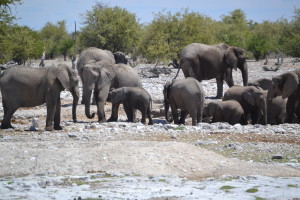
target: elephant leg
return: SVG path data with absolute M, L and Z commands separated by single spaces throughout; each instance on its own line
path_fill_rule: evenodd
M 296 99 L 289 97 L 287 101 L 286 108 L 286 122 L 288 123 L 292 123 L 295 117 L 295 113 L 294 108 L 295 110 L 294 106 L 295 104 L 295 100 Z
M 98 122 L 101 123 L 106 122 L 104 107 L 105 103 L 104 101 L 98 101 L 97 104 L 97 108 Z
M 178 114 L 177 107 L 173 104 L 171 104 L 171 106 L 172 116 L 175 124 L 178 124 L 179 122 L 178 118 Z
M 137 109 L 131 109 L 132 116 L 132 120 L 134 123 L 138 122 L 138 121 L 136 117 L 136 115 Z
M 126 104 L 123 104 L 124 109 L 127 116 L 127 121 L 130 122 L 134 122 L 133 119 L 134 118 L 133 115 L 133 110 L 130 108 L 131 107 Z
M 45 130 L 48 131 L 53 131 L 53 125 L 54 117 L 56 109 L 56 105 L 54 104 L 52 104 L 48 103 L 47 106 L 47 110 L 46 125 Z
M 187 111 L 181 111 L 180 121 L 179 119 L 178 124 L 185 124 L 185 120 L 188 114 Z
M 197 124 L 197 112 L 195 111 L 193 111 L 191 115 L 192 119 L 192 126 L 196 126 Z
M 4 102 L 6 101 L 2 101 L 3 104 L 4 114 L 3 120 L 1 124 L 1 129 L 4 129 L 13 128 L 10 121 L 11 121 L 11 119 L 13 115 L 17 109 L 17 107 L 8 107 L 6 103 Z
M 218 99 L 221 99 L 223 96 L 223 79 L 221 78 L 216 78 L 217 86 L 217 96 L 214 98 Z
M 112 114 L 111 117 L 106 121 L 111 122 L 118 121 L 118 111 L 120 104 L 120 103 L 116 104 L 113 104 L 112 107 Z
M 61 103 L 59 98 L 56 105 L 56 109 L 54 117 L 54 129 L 57 130 L 62 130 L 62 127 L 60 126 L 61 118 Z
M 150 107 L 148 107 L 147 110 L 147 115 L 149 120 L 148 125 L 153 125 L 153 120 L 152 120 Z

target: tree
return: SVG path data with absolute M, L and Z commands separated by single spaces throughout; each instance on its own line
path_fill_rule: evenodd
M 11 11 L 11 7 L 12 5 L 21 4 L 21 1 L 23 0 L 1 0 L 0 3 L 0 23 L 9 24 L 16 18 L 12 13 Z
M 84 20 L 84 26 L 80 35 L 80 40 L 83 46 L 88 47 L 94 46 L 100 48 L 109 50 L 113 52 L 120 51 L 127 53 L 132 52 L 132 49 L 137 45 L 141 31 L 141 27 L 138 22 L 135 15 L 129 12 L 125 9 L 123 9 L 117 6 L 112 8 L 106 6 L 98 2 L 92 9 L 91 11 L 87 11 L 83 16 Z
M 67 32 L 66 27 L 66 22 L 64 21 L 58 21 L 57 24 L 53 24 L 49 22 L 44 26 L 40 32 L 41 37 L 44 42 L 46 50 L 46 57 L 49 58 L 53 59 L 55 57 L 54 56 L 62 54 L 62 55 L 66 55 L 68 51 L 71 47 L 69 44 L 70 43 L 70 39 Z

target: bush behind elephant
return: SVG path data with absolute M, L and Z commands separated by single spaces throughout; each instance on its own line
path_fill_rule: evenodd
M 41 68 L 33 68 L 25 66 L 17 66 L 7 69 L 1 76 L 0 81 L 0 85 L 2 96 L 2 100 L 4 112 L 4 118 L 1 125 L 1 129 L 12 128 L 11 121 L 10 123 L 11 118 L 17 109 L 21 107 L 33 107 L 46 103 L 47 108 L 46 127 L 45 129 L 49 131 L 53 130 L 53 121 L 55 130 L 61 130 L 60 121 L 60 112 L 61 108 L 60 97 L 60 93 L 65 89 L 69 90 L 73 96 L 73 102 L 72 111 L 73 121 L 76 122 L 76 108 L 79 97 L 78 77 L 77 72 L 66 65 L 60 65 L 58 66 L 52 66 Z
M 98 122 L 104 122 L 106 121 L 104 109 L 104 105 L 107 99 L 109 92 L 110 88 L 118 88 L 127 86 L 132 87 L 141 87 L 142 85 L 139 76 L 135 70 L 131 67 L 127 65 L 123 64 L 112 64 L 106 61 L 99 61 L 88 64 L 83 70 L 83 96 L 85 104 L 85 113 L 88 118 L 93 118 L 96 113 L 90 114 L 90 105 L 91 95 L 94 90 L 94 92 L 97 108 Z M 112 114 L 109 121 L 117 121 L 118 106 L 112 107 Z
M 235 100 L 220 101 L 218 100 L 213 100 L 205 103 L 204 105 L 203 118 L 210 118 L 212 123 L 219 122 L 227 122 L 232 125 L 239 123 L 243 125 L 247 124 L 246 123 L 246 120 L 244 115 L 244 111 L 241 105 Z
M 135 109 L 139 110 L 142 114 L 142 118 L 141 121 L 144 125 L 146 122 L 146 117 L 148 117 L 149 121 L 148 125 L 152 125 L 153 123 L 151 115 L 152 103 L 152 99 L 150 95 L 144 88 L 136 87 L 124 87 L 116 89 L 115 89 L 110 92 L 108 97 L 108 101 L 112 102 L 112 107 L 117 107 L 122 103 L 129 122 L 136 122 Z
M 227 83 L 229 87 L 232 87 L 234 84 L 232 76 L 232 70 L 238 68 L 242 71 L 243 83 L 245 87 L 248 82 L 248 69 L 245 52 L 243 49 L 225 44 L 223 43 L 215 45 L 209 45 L 198 43 L 194 43 L 189 45 L 188 45 L 181 51 L 180 58 L 180 62 L 178 71 L 179 73 L 180 68 L 182 69 L 185 77 L 193 77 L 199 81 L 212 79 L 216 77 L 217 87 L 217 94 L 216 98 L 222 98 L 223 94 L 223 80 Z
M 192 125 L 194 126 L 202 120 L 204 97 L 205 97 L 203 88 L 201 83 L 192 77 L 188 77 L 190 78 L 168 81 L 164 86 L 164 91 L 163 89 L 164 99 L 165 117 L 167 121 L 171 123 L 174 119 L 174 124 L 184 124 L 186 118 L 188 114 L 192 117 Z M 178 114 L 177 109 L 180 109 L 181 115 L 180 119 L 178 119 Z M 171 106 L 172 117 L 169 116 L 169 107 Z

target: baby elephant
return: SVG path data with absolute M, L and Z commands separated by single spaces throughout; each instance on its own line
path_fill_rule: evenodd
M 129 122 L 136 122 L 135 109 L 138 109 L 142 114 L 142 119 L 141 121 L 144 125 L 146 122 L 146 115 L 149 119 L 149 121 L 148 125 L 152 125 L 153 123 L 152 119 L 151 114 L 152 99 L 150 95 L 145 89 L 138 87 L 123 87 L 121 88 L 115 89 L 110 92 L 108 97 L 108 101 L 112 102 L 112 107 L 114 108 L 118 108 L 121 103 L 122 103 L 127 116 Z M 115 116 L 119 116 L 117 114 L 117 112 Z M 117 109 L 112 109 L 115 110 L 119 110 Z
M 246 122 L 244 114 L 244 111 L 241 105 L 237 101 L 233 100 L 221 101 L 215 100 L 205 103 L 204 108 L 203 114 L 203 118 L 211 118 L 212 122 L 227 122 L 232 125 L 239 123 L 245 126 Z

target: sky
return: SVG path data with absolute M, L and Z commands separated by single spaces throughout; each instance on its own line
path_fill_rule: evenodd
M 300 9 L 300 0 L 142 0 L 98 0 L 98 2 L 102 2 L 111 7 L 118 6 L 124 8 L 130 12 L 135 14 L 140 23 L 150 23 L 154 17 L 154 15 L 162 11 L 175 13 L 176 12 L 187 8 L 191 11 L 198 12 L 219 21 L 222 15 L 229 15 L 234 9 L 240 9 L 244 11 L 246 15 L 246 19 L 261 23 L 263 20 L 275 21 L 281 18 L 285 18 L 290 20 L 294 13 L 295 8 Z M 48 22 L 56 24 L 58 21 L 65 20 L 67 25 L 68 33 L 74 31 L 74 24 L 75 20 L 79 30 L 82 26 L 83 19 L 82 14 L 86 13 L 86 11 L 90 11 L 97 1 L 95 0 L 23 0 L 23 4 L 13 7 L 12 10 L 19 19 L 15 22 L 20 25 L 25 25 L 35 30 L 39 30 Z

